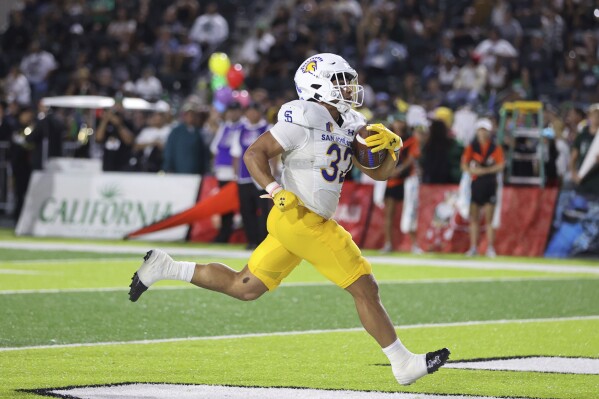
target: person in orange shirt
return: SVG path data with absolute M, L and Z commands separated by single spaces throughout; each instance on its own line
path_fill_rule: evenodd
M 385 194 L 385 217 L 384 227 L 385 243 L 380 252 L 389 252 L 393 250 L 392 240 L 394 228 L 394 221 L 397 203 L 403 202 L 400 229 L 402 233 L 410 235 L 412 246 L 412 253 L 419 254 L 423 253 L 416 241 L 417 214 L 418 206 L 419 181 L 416 168 L 417 160 L 420 156 L 420 145 L 417 135 L 409 135 L 405 114 L 398 114 L 390 118 L 391 129 L 402 138 L 403 145 L 396 168 L 388 179 Z
M 483 208 L 486 222 L 488 244 L 486 252 L 487 257 L 495 257 L 494 242 L 494 232 L 492 221 L 497 199 L 498 175 L 503 171 L 505 164 L 503 151 L 500 145 L 495 144 L 490 136 L 494 126 L 488 118 L 481 118 L 475 123 L 476 138 L 465 149 L 462 157 L 461 166 L 464 172 L 470 173 L 472 180 L 471 186 L 470 223 L 470 249 L 466 252 L 467 257 L 477 255 L 477 246 L 480 223 L 480 209 Z

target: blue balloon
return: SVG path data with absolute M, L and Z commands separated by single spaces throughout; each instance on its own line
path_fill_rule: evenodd
M 213 102 L 213 107 L 218 111 L 216 112 L 222 113 L 226 110 L 227 106 L 219 101 L 215 99 Z

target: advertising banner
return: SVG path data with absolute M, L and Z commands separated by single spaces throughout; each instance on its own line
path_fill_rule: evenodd
M 194 175 L 163 175 L 140 173 L 98 173 L 92 174 L 61 172 L 36 172 L 32 175 L 23 209 L 15 231 L 17 235 L 118 239 L 130 232 L 188 208 L 195 204 L 200 183 L 201 177 Z M 142 238 L 153 240 L 181 240 L 186 238 L 187 226 L 183 226 L 150 234 Z
M 366 239 L 366 236 L 372 213 L 371 209 L 373 205 L 373 190 L 374 188 L 372 184 L 360 184 L 352 181 L 348 181 L 344 183 L 339 203 L 335 214 L 333 218 L 351 234 L 354 240 L 359 246 L 363 246 Z
M 557 188 L 519 187 L 503 187 L 501 214 L 501 224 L 496 233 L 495 248 L 499 255 L 526 256 L 542 256 L 546 245 L 557 196 Z M 466 252 L 469 247 L 469 221 L 461 215 L 458 209 L 458 186 L 452 185 L 422 185 L 420 193 L 420 204 L 418 230 L 418 242 L 425 251 L 445 252 Z M 481 254 L 486 250 L 487 242 L 485 235 L 485 222 L 483 218 L 478 249 Z

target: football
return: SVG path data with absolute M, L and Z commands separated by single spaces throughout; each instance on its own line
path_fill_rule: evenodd
M 372 134 L 376 134 L 376 132 L 372 132 L 366 129 L 366 126 L 362 126 L 358 131 L 355 136 L 351 146 L 354 155 L 362 167 L 369 169 L 375 169 L 383 163 L 388 153 L 386 150 L 373 153 L 367 145 L 364 139 Z

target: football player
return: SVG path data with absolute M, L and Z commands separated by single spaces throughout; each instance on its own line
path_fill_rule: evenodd
M 340 56 L 327 53 L 312 56 L 302 63 L 294 77 L 299 99 L 284 104 L 279 111 L 277 124 L 258 138 L 243 155 L 245 163 L 254 180 L 264 188 L 274 203 L 267 222 L 268 235 L 252 254 L 246 266 L 238 272 L 221 263 L 199 264 L 175 261 L 163 251 L 155 249 L 147 253 L 141 266 L 133 276 L 129 299 L 134 301 L 156 281 L 170 279 L 187 281 L 199 287 L 217 291 L 245 301 L 256 299 L 266 292 L 276 289 L 283 279 L 304 259 L 311 263 L 320 273 L 353 296 L 358 314 L 364 327 L 378 343 L 390 361 L 395 378 L 401 385 L 408 385 L 420 378 L 435 371 L 447 361 L 450 352 L 446 348 L 425 354 L 415 354 L 409 351 L 398 338 L 393 325 L 379 298 L 378 287 L 369 262 L 365 259 L 349 233 L 332 219 L 338 203 L 342 186 L 346 175 L 354 164 L 364 173 L 377 180 L 386 180 L 394 170 L 402 143 L 400 138 L 381 124 L 368 125 L 366 129 L 375 132 L 365 139 L 372 152 L 389 151 L 391 155 L 376 169 L 366 169 L 353 160 L 351 144 L 359 129 L 367 124 L 365 118 L 351 108 L 362 104 L 363 88 L 358 83 L 356 71 Z M 281 182 L 277 182 L 271 174 L 269 159 L 282 154 L 283 169 Z

